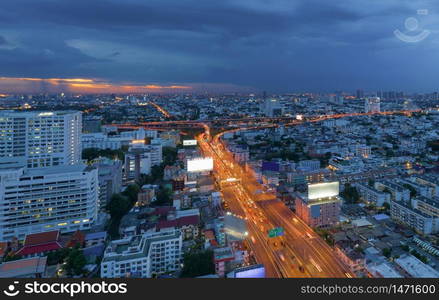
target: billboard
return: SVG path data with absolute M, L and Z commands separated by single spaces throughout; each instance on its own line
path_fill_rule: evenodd
M 228 214 L 224 216 L 224 231 L 228 236 L 229 240 L 243 240 L 247 238 L 248 236 L 248 231 L 245 219 L 241 218 L 231 215 Z
M 338 181 L 336 182 L 321 183 L 315 184 L 309 184 L 308 187 L 308 198 L 312 200 L 313 199 L 318 199 L 322 198 L 338 196 L 339 194 L 339 183 Z
M 190 172 L 200 172 L 209 171 L 213 170 L 213 159 L 211 158 L 197 158 L 193 159 L 189 159 L 187 162 L 187 171 Z
M 183 140 L 183 146 L 193 146 L 197 145 L 197 140 Z
M 255 265 L 247 267 L 239 268 L 234 271 L 235 278 L 265 278 L 265 269 L 263 265 L 259 264 L 260 265 Z

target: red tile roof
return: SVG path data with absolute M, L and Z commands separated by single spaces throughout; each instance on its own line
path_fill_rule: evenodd
M 178 221 L 178 225 L 179 227 L 191 225 L 197 225 L 199 222 L 199 216 L 197 215 L 194 215 L 190 216 L 181 217 L 176 221 Z
M 51 231 L 33 234 L 26 235 L 24 243 L 24 246 L 33 246 L 58 241 L 59 237 L 59 232 L 60 231 L 56 230 L 55 231 Z
M 50 231 L 41 233 L 31 234 L 27 235 L 24 242 L 24 246 L 19 250 L 17 251 L 16 255 L 24 255 L 22 256 L 28 255 L 47 252 L 48 251 L 57 250 L 63 247 L 59 244 L 59 231 L 57 230 L 55 231 Z
M 154 213 L 152 214 L 161 216 L 165 216 L 171 211 L 175 211 L 175 207 L 169 206 L 164 206 L 162 207 L 157 207 L 154 212 Z
M 66 245 L 66 247 L 71 248 L 69 247 L 74 247 L 78 244 L 82 247 L 85 241 L 85 236 L 81 231 L 77 230 L 70 238 Z
M 162 220 L 164 221 L 159 221 L 156 226 L 157 229 L 159 230 L 164 228 L 177 227 L 177 224 L 178 226 L 177 220 L 170 220 L 172 221 L 166 220 Z
M 16 254 L 19 255 L 23 256 L 41 253 L 44 253 L 50 251 L 57 250 L 62 248 L 60 244 L 57 242 L 53 242 L 45 244 L 34 246 L 26 246 L 20 249 Z
M 174 220 L 167 220 L 159 221 L 156 227 L 159 230 L 165 228 L 175 227 L 180 228 L 184 226 L 193 225 L 197 225 L 199 222 L 199 218 L 198 214 L 193 216 L 187 216 Z

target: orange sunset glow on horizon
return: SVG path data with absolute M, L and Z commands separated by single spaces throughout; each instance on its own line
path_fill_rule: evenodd
M 9 93 L 45 92 L 52 93 L 64 92 L 77 93 L 143 93 L 154 92 L 158 93 L 163 92 L 175 92 L 191 90 L 194 87 L 183 85 L 170 85 L 148 84 L 120 84 L 108 82 L 100 79 L 82 78 L 43 78 L 21 77 L 0 77 L 0 93 L 6 94 Z

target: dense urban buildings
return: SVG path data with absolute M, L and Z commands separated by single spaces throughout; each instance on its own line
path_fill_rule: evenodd
M 439 122 L 438 106 L 428 97 L 396 96 L 390 99 L 376 98 L 378 94 L 360 90 L 352 93 L 267 95 L 160 95 L 94 96 L 106 102 L 95 107 L 92 96 L 70 98 L 76 110 L 67 102 L 57 111 L 39 109 L 47 98 L 9 96 L 1 102 L 8 109 L 0 111 L 1 158 L 0 173 L 0 273 L 5 276 L 62 277 L 97 275 L 103 278 L 202 277 L 421 277 L 436 276 L 438 271 L 439 195 L 439 177 L 437 167 L 439 133 L 436 129 Z M 71 255 L 80 255 L 83 262 L 74 268 L 66 263 Z M 19 270 L 19 261 L 30 267 Z

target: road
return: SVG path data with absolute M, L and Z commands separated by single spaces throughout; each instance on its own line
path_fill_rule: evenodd
M 249 245 L 258 262 L 265 265 L 268 277 L 341 277 L 355 277 L 336 257 L 331 247 L 324 241 L 308 226 L 295 216 L 293 212 L 280 201 L 276 197 L 272 192 L 266 190 L 253 176 L 251 171 L 245 171 L 233 158 L 230 152 L 224 147 L 219 138 L 211 138 L 207 133 L 197 137 L 200 147 L 205 157 L 213 157 L 215 165 L 214 176 L 221 185 L 221 192 L 231 212 L 247 219 L 249 238 Z M 284 237 L 268 238 L 268 230 L 279 226 L 284 228 Z M 227 182 L 229 178 L 234 178 L 234 182 Z

